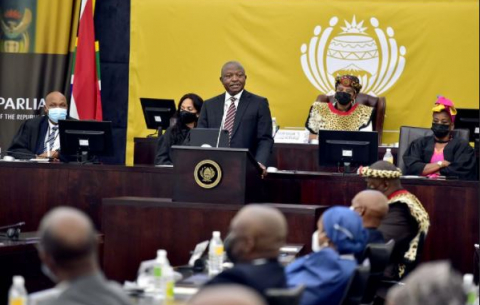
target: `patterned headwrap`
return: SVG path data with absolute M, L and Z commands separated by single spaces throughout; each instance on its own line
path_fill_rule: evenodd
M 363 227 L 361 217 L 355 212 L 346 207 L 335 206 L 337 207 L 332 207 L 325 211 L 322 216 L 323 222 L 323 228 L 327 236 L 334 245 L 340 254 L 351 254 L 358 253 L 364 250 L 368 237 L 366 232 Z
M 457 112 L 452 101 L 442 96 L 438 96 L 438 98 L 432 110 L 433 112 L 437 112 L 438 113 L 444 111 L 450 116 L 452 123 L 453 121 L 454 123 Z
M 369 178 L 390 179 L 399 179 L 402 175 L 402 171 L 398 168 L 395 169 L 397 170 L 387 170 L 373 169 L 367 166 L 363 167 L 358 168 L 358 174 L 363 177 Z
M 360 91 L 362 87 L 357 77 L 352 75 L 340 75 L 335 78 L 335 88 L 337 88 L 339 84 L 340 84 L 345 87 L 352 87 L 355 91 L 357 95 Z

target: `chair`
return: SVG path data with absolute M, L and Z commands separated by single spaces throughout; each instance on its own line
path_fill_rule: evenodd
M 378 132 L 379 143 L 382 143 L 381 139 L 382 139 L 383 128 L 385 116 L 386 108 L 386 101 L 385 97 L 376 97 L 361 93 L 359 93 L 356 99 L 357 103 L 372 107 L 374 108 L 374 112 L 372 120 L 372 124 L 373 130 Z M 334 95 L 319 95 L 316 100 L 320 102 L 334 102 Z
M 375 298 L 377 290 L 383 277 L 386 268 L 390 261 L 390 259 L 395 243 L 393 239 L 384 244 L 368 244 L 365 251 L 365 258 L 369 259 L 370 265 L 370 272 L 365 291 L 361 304 L 372 304 Z
M 405 152 L 413 141 L 420 138 L 433 135 L 432 129 L 425 128 L 405 126 L 401 126 L 400 129 L 399 147 L 397 155 L 398 156 L 397 160 L 397 165 L 404 173 L 406 170 L 405 165 L 403 161 L 403 156 Z M 458 137 L 464 139 L 468 142 L 469 136 L 469 129 L 455 129 L 452 133 L 452 137 Z
M 348 284 L 341 302 L 339 303 L 342 305 L 360 305 L 363 297 L 369 276 L 370 272 L 370 268 L 365 266 L 357 266 L 357 267 Z
M 299 303 L 305 287 L 304 285 L 301 285 L 293 288 L 283 289 L 269 289 L 265 291 L 267 299 L 269 305 L 298 305 Z

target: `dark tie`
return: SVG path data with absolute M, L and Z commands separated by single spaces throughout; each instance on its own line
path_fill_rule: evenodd
M 236 110 L 235 102 L 236 98 L 234 97 L 230 97 L 231 103 L 228 109 L 225 121 L 224 128 L 224 129 L 228 130 L 229 134 L 229 137 L 231 140 L 233 128 L 235 118 Z
M 52 127 L 47 139 L 46 144 L 45 142 L 44 152 L 48 152 L 47 151 L 49 147 L 51 151 L 53 148 L 54 143 L 56 138 L 56 131 L 58 130 L 58 126 L 53 126 L 55 127 Z

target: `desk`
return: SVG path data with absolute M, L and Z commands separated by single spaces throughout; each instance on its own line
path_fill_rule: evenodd
M 243 205 L 172 202 L 168 199 L 125 197 L 121 198 L 104 199 L 102 209 L 102 227 L 105 235 L 104 254 L 104 271 L 109 278 L 117 281 L 134 280 L 141 261 L 155 259 L 156 249 L 167 249 L 170 263 L 177 266 L 188 263 L 190 253 L 198 242 L 211 239 L 212 231 L 221 231 L 222 240 L 227 236 L 230 221 Z M 288 223 L 289 231 L 287 242 L 308 245 L 304 252 L 310 252 L 311 237 L 316 228 L 316 222 L 325 208 L 317 205 L 300 205 L 272 204 L 284 213 Z
M 122 196 L 132 196 L 166 198 L 172 198 L 173 180 L 173 168 L 137 167 L 114 166 L 16 163 L 2 163 L 0 165 L 0 224 L 6 224 L 25 221 L 27 231 L 36 230 L 41 217 L 53 207 L 64 204 L 77 207 L 88 213 L 101 232 L 101 199 Z M 415 179 L 402 179 L 404 187 L 416 195 L 422 202 L 431 217 L 432 226 L 426 241 L 423 257 L 428 260 L 451 259 L 454 266 L 463 272 L 473 272 L 472 245 L 479 242 L 479 206 L 478 202 L 479 192 L 479 183 L 471 181 L 442 181 Z M 357 176 L 345 176 L 329 173 L 301 172 L 279 172 L 268 175 L 263 181 L 265 193 L 264 201 L 279 203 L 331 205 L 349 205 L 352 198 L 359 191 L 365 189 L 365 184 L 362 178 Z
M 275 143 L 273 149 L 273 153 L 269 162 L 269 166 L 277 167 L 278 169 L 285 170 L 320 171 L 318 164 L 318 145 L 310 144 L 285 144 Z M 154 165 L 155 154 L 158 138 L 134 138 L 134 165 Z M 378 147 L 378 158 L 381 160 L 386 152 L 386 147 Z M 395 160 L 397 160 L 397 148 L 391 148 Z

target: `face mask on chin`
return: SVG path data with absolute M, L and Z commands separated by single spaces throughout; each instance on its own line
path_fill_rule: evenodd
M 345 106 L 351 103 L 352 101 L 352 97 L 349 93 L 345 92 L 336 92 L 335 95 L 335 100 L 340 104 L 344 106 Z

